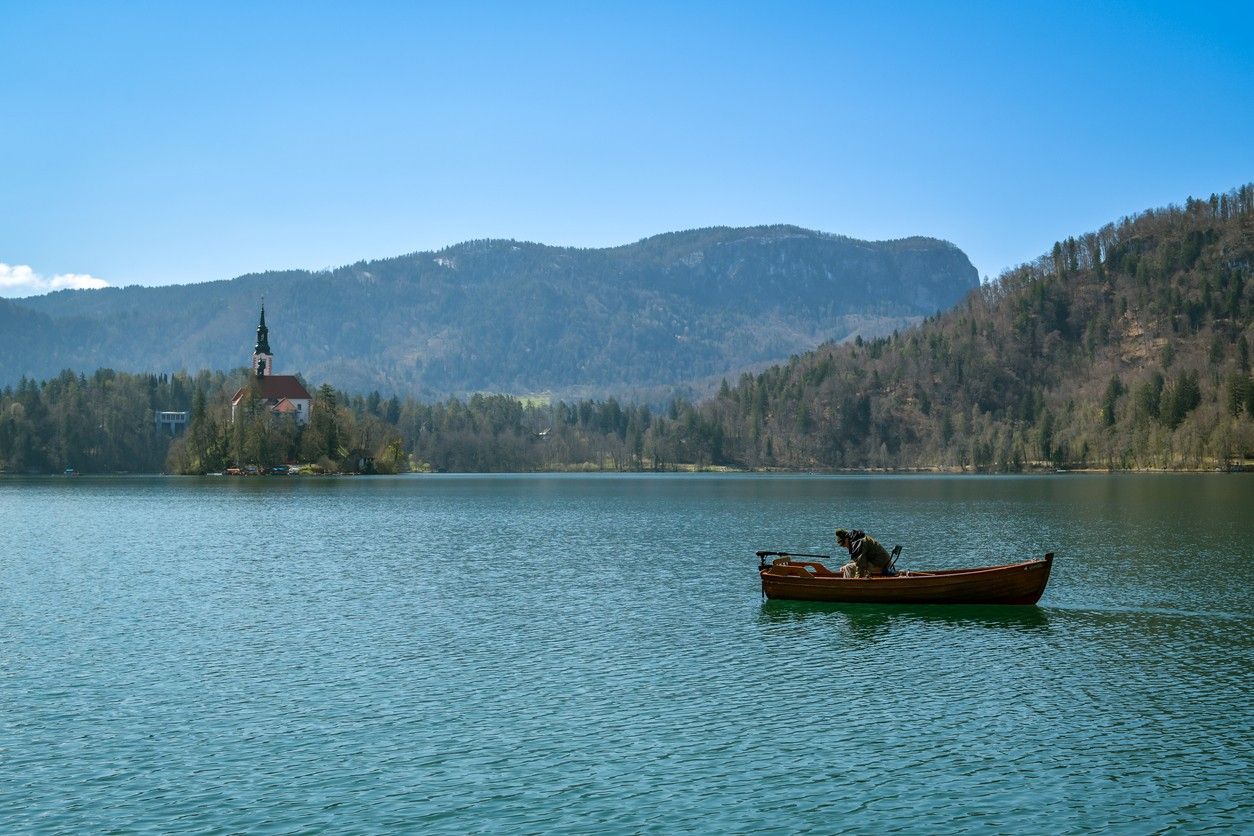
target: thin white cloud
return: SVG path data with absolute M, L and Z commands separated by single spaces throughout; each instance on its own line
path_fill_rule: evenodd
M 110 286 L 107 281 L 87 274 L 67 273 L 46 277 L 36 273 L 29 265 L 10 265 L 0 261 L 0 297 L 21 297 L 35 295 L 63 289 L 97 289 Z

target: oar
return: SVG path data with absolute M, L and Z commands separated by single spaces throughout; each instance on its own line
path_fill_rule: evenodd
M 830 559 L 830 555 L 823 554 L 795 553 L 772 551 L 757 551 L 756 554 L 759 558 L 763 558 L 767 556 L 796 557 L 806 557 Z

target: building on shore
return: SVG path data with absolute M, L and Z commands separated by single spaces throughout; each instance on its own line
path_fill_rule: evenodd
M 186 429 L 189 419 L 189 413 L 185 411 L 154 410 L 154 424 L 159 428 L 169 433 L 172 437 L 177 435 Z
M 248 385 L 240 388 L 233 397 L 231 403 L 232 423 L 250 397 L 255 398 L 258 407 L 265 409 L 275 416 L 292 418 L 300 425 L 308 422 L 313 398 L 299 379 L 293 375 L 273 375 L 274 359 L 269 343 L 263 303 L 256 335 L 256 342 L 252 358 L 252 370 L 253 378 Z

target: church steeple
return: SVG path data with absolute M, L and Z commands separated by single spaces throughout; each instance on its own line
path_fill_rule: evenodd
M 253 379 L 238 389 L 231 401 L 231 419 L 233 423 L 237 420 L 240 406 L 245 406 L 250 421 L 259 410 L 272 416 L 277 420 L 294 420 L 298 426 L 308 423 L 313 398 L 299 378 L 295 375 L 275 374 L 275 367 L 268 338 L 268 329 L 265 318 L 265 300 L 262 296 L 260 316 L 256 331 L 256 341 L 252 358 L 252 369 Z
M 260 320 L 256 333 L 256 341 L 254 349 L 252 367 L 255 376 L 262 377 L 273 373 L 273 356 L 268 341 L 268 328 L 265 322 L 264 299 L 261 306 Z
M 261 307 L 259 324 L 257 328 L 257 339 L 254 351 L 255 354 L 270 354 L 271 352 L 268 342 L 268 328 L 265 321 L 264 301 Z

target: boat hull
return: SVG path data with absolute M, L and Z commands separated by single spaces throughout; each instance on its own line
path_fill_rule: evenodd
M 1031 605 L 1038 602 L 1044 591 L 1052 568 L 1053 552 L 1042 559 L 995 567 L 927 572 L 910 572 L 897 575 L 866 578 L 844 578 L 818 563 L 782 561 L 762 568 L 760 572 L 763 594 L 770 599 L 850 603 L 969 604 Z

